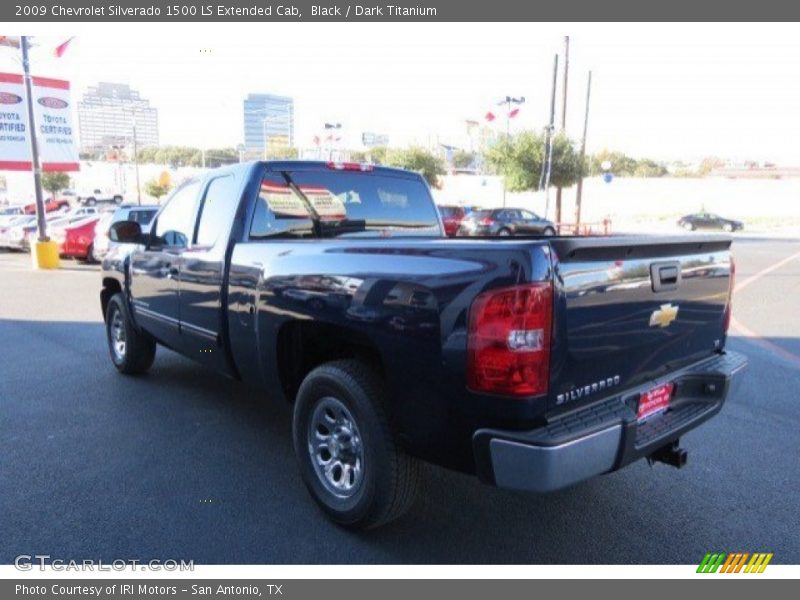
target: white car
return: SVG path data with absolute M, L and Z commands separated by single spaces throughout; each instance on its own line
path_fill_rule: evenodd
M 105 191 L 99 188 L 95 188 L 90 192 L 77 196 L 78 202 L 84 206 L 94 206 L 99 203 L 113 203 L 118 205 L 123 203 L 123 198 L 122 193 Z
M 24 214 L 24 209 L 20 206 L 15 207 L 6 207 L 0 208 L 0 227 L 3 227 L 7 225 L 12 221 L 16 219 Z
M 121 221 L 134 221 L 139 223 L 143 232 L 148 232 L 153 218 L 160 207 L 156 205 L 128 205 L 123 206 L 112 212 L 103 213 L 95 228 L 95 236 L 93 246 L 94 257 L 99 260 L 103 258 L 113 246 L 118 245 L 109 239 L 108 234 L 109 229 L 112 224 Z

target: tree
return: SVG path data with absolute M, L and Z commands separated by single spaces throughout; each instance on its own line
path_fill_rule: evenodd
M 167 194 L 170 190 L 170 186 L 163 184 L 157 179 L 150 179 L 145 184 L 145 192 L 156 199 L 156 201 L 160 201 L 160 198 Z
M 525 191 L 538 189 L 545 157 L 545 135 L 536 132 L 525 131 L 511 138 L 504 138 L 488 150 L 486 157 L 491 169 L 504 177 L 506 188 L 510 191 Z M 576 153 L 573 143 L 564 134 L 557 134 L 553 139 L 552 163 L 550 181 L 551 185 L 559 187 L 569 187 L 576 183 L 581 175 L 580 156 Z
M 60 191 L 69 187 L 70 183 L 70 179 L 68 174 L 63 172 L 45 172 L 42 176 L 41 182 L 44 189 L 51 193 L 51 196 L 54 197 Z
M 474 152 L 458 149 L 453 154 L 452 159 L 452 163 L 455 168 L 469 168 L 473 166 L 477 157 Z
M 424 148 L 413 146 L 405 149 L 391 150 L 386 153 L 385 164 L 418 172 L 424 177 L 431 187 L 438 188 L 440 185 L 439 177 L 446 173 L 444 160 Z

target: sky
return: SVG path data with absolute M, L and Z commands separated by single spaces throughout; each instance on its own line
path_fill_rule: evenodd
M 524 24 L 374 23 L 60 24 L 20 26 L 42 45 L 32 56 L 35 74 L 70 79 L 76 97 L 98 81 L 128 83 L 159 109 L 161 143 L 206 147 L 235 146 L 243 139 L 242 102 L 249 92 L 277 93 L 295 98 L 297 144 L 308 147 L 325 121 L 342 122 L 346 146 L 357 146 L 362 130 L 389 134 L 392 145 L 435 142 L 466 144 L 465 120 L 480 120 L 506 94 L 527 98 L 511 129 L 541 129 L 548 121 L 553 55 L 563 49 L 563 36 L 570 35 L 567 131 L 576 141 L 582 134 L 587 72 L 592 69 L 593 79 L 587 145 L 589 152 L 607 148 L 664 161 L 718 156 L 800 165 L 800 37 L 790 24 Z M 49 49 L 73 34 L 77 36 L 64 58 L 54 59 Z M 20 70 L 7 49 L 0 51 L 0 71 Z M 559 73 L 558 110 L 560 122 L 561 77 Z

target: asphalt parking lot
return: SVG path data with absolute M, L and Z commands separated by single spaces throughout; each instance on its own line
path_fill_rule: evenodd
M 138 379 L 119 376 L 108 359 L 99 307 L 97 267 L 67 262 L 59 272 L 33 272 L 27 255 L 0 252 L 0 563 L 11 563 L 18 554 L 45 554 L 64 559 L 185 559 L 201 564 L 245 563 L 696 563 L 709 551 L 774 552 L 774 563 L 800 563 L 798 480 L 800 473 L 800 414 L 797 393 L 800 383 L 800 240 L 737 239 L 737 287 L 730 347 L 749 355 L 750 364 L 741 387 L 719 416 L 683 438 L 690 464 L 682 470 L 639 462 L 621 471 L 548 496 L 530 496 L 482 486 L 476 479 L 434 468 L 427 469 L 425 493 L 411 513 L 389 527 L 357 535 L 330 524 L 310 500 L 296 471 L 291 448 L 289 407 L 160 348 L 151 373 Z

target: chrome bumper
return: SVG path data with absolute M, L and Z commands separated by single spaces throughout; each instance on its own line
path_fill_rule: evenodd
M 648 455 L 714 416 L 721 409 L 747 362 L 742 354 L 729 352 L 705 360 L 623 393 L 553 419 L 544 427 L 531 431 L 523 432 L 482 429 L 473 434 L 473 445 L 479 477 L 484 481 L 504 488 L 535 492 L 554 491 L 601 474 L 616 470 Z M 676 384 L 672 406 L 667 412 L 640 423 L 636 418 L 636 404 L 641 393 L 668 381 Z

